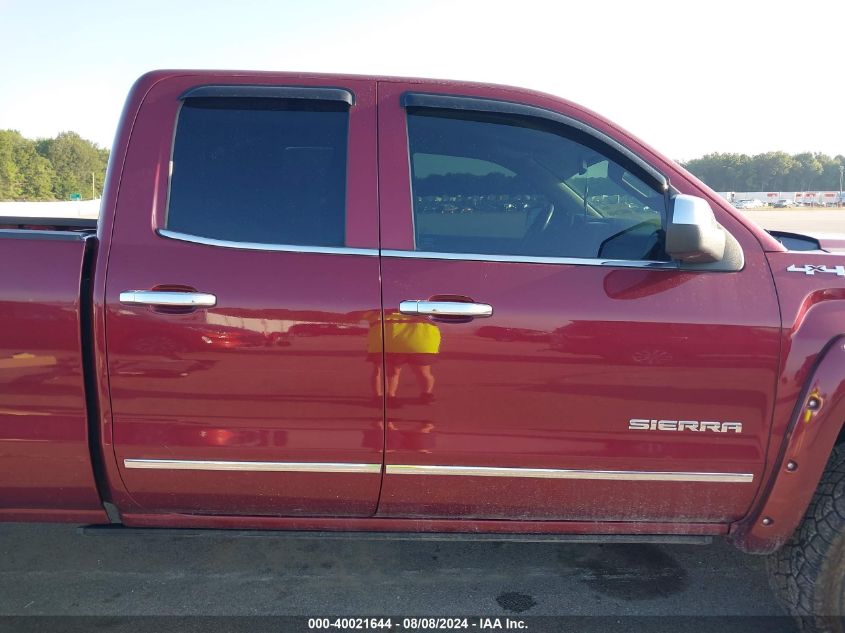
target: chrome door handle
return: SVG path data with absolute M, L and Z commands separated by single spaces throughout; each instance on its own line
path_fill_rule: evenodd
M 212 307 L 216 305 L 217 299 L 216 295 L 205 293 L 181 291 L 132 290 L 121 292 L 118 300 L 124 304 L 169 307 Z
M 443 316 L 468 317 L 483 318 L 493 316 L 493 307 L 488 304 L 463 302 L 431 301 L 421 300 L 406 300 L 399 303 L 399 310 L 401 314 L 412 315 Z

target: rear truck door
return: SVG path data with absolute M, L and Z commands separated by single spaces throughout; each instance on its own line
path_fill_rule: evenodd
M 303 515 L 367 516 L 374 513 L 380 486 L 383 448 L 383 401 L 372 377 L 380 371 L 381 354 L 376 354 L 380 305 L 377 219 L 375 85 L 371 81 L 284 75 L 225 75 L 173 76 L 159 81 L 148 91 L 133 127 L 118 200 L 106 282 L 106 323 L 114 455 L 134 512 L 152 512 L 290 516 Z
M 739 272 L 683 271 L 662 250 L 669 197 L 660 184 L 660 174 L 607 136 L 613 128 L 564 102 L 542 96 L 483 87 L 384 82 L 379 84 L 382 262 L 387 398 L 386 466 L 379 515 L 395 517 L 452 517 L 722 523 L 744 515 L 760 483 L 778 365 L 778 309 L 774 288 L 759 245 L 731 218 L 720 218 L 745 253 Z M 690 188 L 677 173 L 675 186 Z

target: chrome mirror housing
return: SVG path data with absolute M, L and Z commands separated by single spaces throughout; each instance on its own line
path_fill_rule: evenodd
M 672 214 L 666 230 L 666 251 L 673 259 L 688 263 L 708 263 L 720 261 L 724 257 L 726 244 L 726 233 L 716 220 L 710 204 L 704 199 L 693 195 L 679 194 L 672 197 Z

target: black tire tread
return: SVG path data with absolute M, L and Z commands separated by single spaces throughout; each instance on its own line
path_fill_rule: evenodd
M 771 587 L 791 614 L 797 618 L 801 630 L 807 632 L 845 632 L 841 597 L 837 599 L 835 586 L 841 587 L 845 569 L 839 568 L 845 552 L 845 444 L 839 444 L 833 451 L 823 474 L 821 481 L 801 523 L 787 544 L 766 558 Z

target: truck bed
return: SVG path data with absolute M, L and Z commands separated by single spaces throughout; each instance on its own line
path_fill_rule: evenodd
M 85 328 L 91 307 L 89 280 L 97 238 L 87 233 L 91 221 L 43 219 L 35 220 L 46 224 L 37 230 L 0 229 L 0 266 L 3 271 L 0 292 L 0 431 L 0 515 L 7 520 L 22 520 L 48 514 L 54 520 L 89 521 L 102 511 L 91 464 L 84 366 L 89 355 Z M 43 230 L 48 227 L 63 226 L 67 231 Z M 17 225 L 31 227 L 32 217 Z M 2 218 L 3 226 L 8 227 L 9 218 Z

